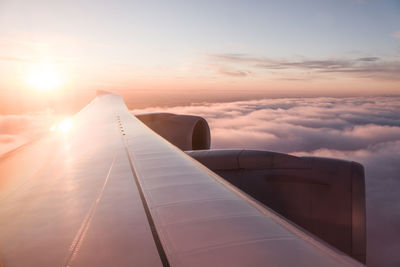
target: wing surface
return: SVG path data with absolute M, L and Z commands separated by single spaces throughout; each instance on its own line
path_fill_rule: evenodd
M 160 137 L 129 113 L 121 97 L 113 94 L 102 94 L 72 118 L 70 129 L 61 129 L 53 132 L 43 138 L 5 155 L 0 160 L 0 261 L 5 266 L 294 266 L 328 266 L 359 265 L 356 261 L 316 240 L 225 182 L 215 174 Z

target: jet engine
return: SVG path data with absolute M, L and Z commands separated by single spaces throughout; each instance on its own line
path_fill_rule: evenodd
M 203 151 L 186 151 L 186 153 L 229 182 L 278 213 L 337 248 L 364 263 L 366 259 L 365 187 L 363 166 L 358 163 L 343 160 L 315 157 L 297 157 L 285 154 L 267 151 L 245 150 L 205 150 Z
M 207 122 L 203 117 L 188 115 L 180 115 L 169 113 L 151 113 L 147 114 L 140 114 L 135 116 L 150 128 L 168 141 L 182 150 L 202 150 L 210 148 L 210 130 Z

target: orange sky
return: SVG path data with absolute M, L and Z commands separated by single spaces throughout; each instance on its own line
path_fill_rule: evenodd
M 394 0 L 382 5 L 365 1 L 348 1 L 337 3 L 314 1 L 293 2 L 257 1 L 246 3 L 239 1 L 200 2 L 156 1 L 127 3 L 123 1 L 84 1 L 78 5 L 71 2 L 62 3 L 46 0 L 38 2 L 5 0 L 0 3 L 0 112 L 7 113 L 23 112 L 35 109 L 67 107 L 72 110 L 82 106 L 90 100 L 98 89 L 121 93 L 136 108 L 152 105 L 161 106 L 206 101 L 226 101 L 259 97 L 295 96 L 384 95 L 400 93 L 400 20 L 398 14 L 400 8 Z

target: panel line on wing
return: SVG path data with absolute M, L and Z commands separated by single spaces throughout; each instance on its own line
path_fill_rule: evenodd
M 133 176 L 135 182 L 138 189 L 139 193 L 146 215 L 152 234 L 160 259 L 164 267 L 169 267 L 170 265 L 167 257 L 163 247 L 160 240 L 154 221 L 150 212 L 150 210 L 141 185 L 140 183 L 135 169 L 127 146 L 125 142 L 125 148 L 130 166 Z
M 98 194 L 98 195 L 85 217 L 72 243 L 69 250 L 69 254 L 64 265 L 62 266 L 66 267 L 70 267 L 72 262 L 75 258 L 86 236 L 88 230 L 92 221 L 97 207 L 103 195 L 106 186 L 110 176 L 111 172 L 112 169 L 116 159 L 116 153 L 114 153 L 113 159 L 107 175 L 104 182 L 102 187 Z

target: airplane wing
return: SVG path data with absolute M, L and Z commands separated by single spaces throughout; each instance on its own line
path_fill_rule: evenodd
M 166 141 L 130 114 L 121 97 L 113 94 L 102 94 L 72 118 L 44 137 L 5 155 L 0 160 L 0 262 L 5 266 L 294 266 L 358 266 L 358 262 L 312 237 L 245 194 Z

